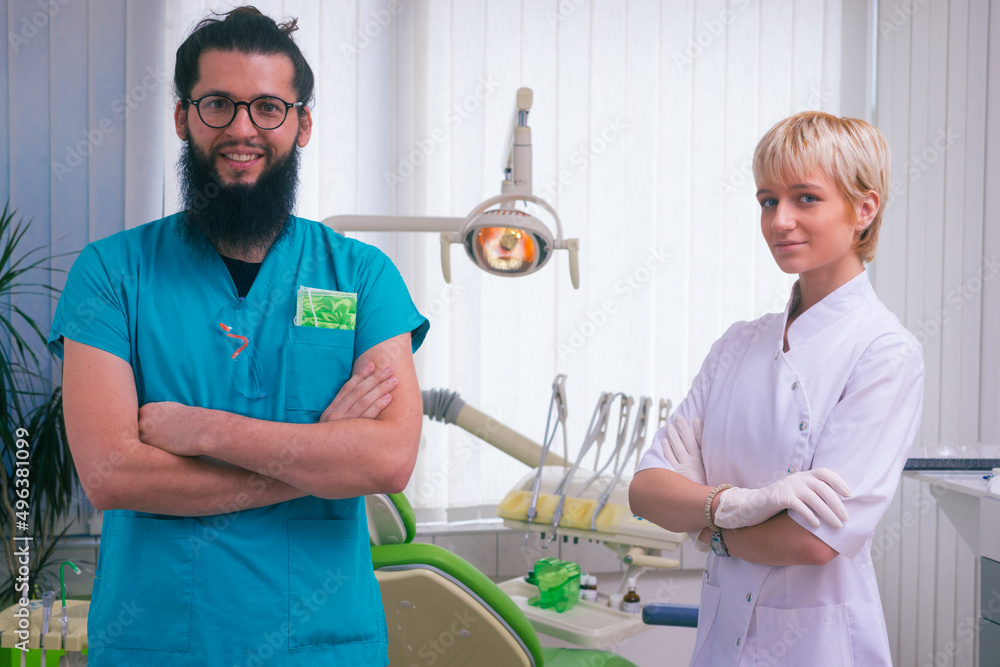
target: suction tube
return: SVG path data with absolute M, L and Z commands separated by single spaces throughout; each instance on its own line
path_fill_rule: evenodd
M 542 448 L 539 444 L 502 424 L 497 420 L 467 404 L 456 392 L 444 389 L 422 390 L 423 414 L 434 420 L 458 426 L 532 468 L 538 467 L 541 457 Z M 564 466 L 568 464 L 563 458 L 550 451 L 544 465 Z

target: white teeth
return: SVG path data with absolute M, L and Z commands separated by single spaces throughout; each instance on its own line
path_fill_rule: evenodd
M 247 162 L 259 156 L 250 154 L 249 154 L 226 154 L 225 156 L 229 159 L 234 161 L 241 162 Z

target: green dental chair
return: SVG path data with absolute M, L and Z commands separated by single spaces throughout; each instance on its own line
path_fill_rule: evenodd
M 390 666 L 407 667 L 416 664 L 432 664 L 438 667 L 636 667 L 632 662 L 610 652 L 586 649 L 542 648 L 535 630 L 517 604 L 486 576 L 463 559 L 436 545 L 411 542 L 415 533 L 415 520 L 411 506 L 403 494 L 366 496 L 366 501 L 373 565 L 380 587 L 388 629 Z

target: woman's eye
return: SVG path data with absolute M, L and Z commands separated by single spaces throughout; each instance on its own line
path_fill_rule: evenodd
M 762 208 L 767 208 L 775 206 L 777 204 L 777 200 L 773 198 L 766 198 L 759 201 Z
M 810 194 L 805 194 L 799 199 L 805 203 L 813 203 L 819 200 L 816 197 Z

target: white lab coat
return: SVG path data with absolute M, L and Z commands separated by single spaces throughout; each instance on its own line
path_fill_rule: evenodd
M 789 352 L 782 353 L 784 327 L 790 307 L 798 299 L 797 283 L 785 312 L 733 325 L 713 346 L 690 391 L 674 415 L 704 419 L 703 454 L 708 485 L 728 483 L 747 488 L 760 488 L 791 472 L 826 467 L 840 473 L 854 493 L 845 503 L 850 518 L 841 529 L 824 524 L 815 530 L 793 511 L 790 516 L 841 554 L 823 566 L 772 567 L 709 554 L 703 582 L 697 639 L 691 665 L 780 665 L 820 667 L 861 667 L 892 666 L 885 624 L 871 557 L 871 537 L 893 496 L 910 447 L 920 426 L 924 373 L 921 345 L 876 298 L 865 271 L 795 319 L 788 331 Z M 671 467 L 661 453 L 662 428 L 638 468 Z

